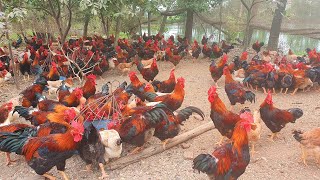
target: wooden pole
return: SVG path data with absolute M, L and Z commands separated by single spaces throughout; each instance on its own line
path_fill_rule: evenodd
M 121 158 L 106 165 L 107 169 L 109 170 L 113 170 L 126 167 L 127 166 L 134 163 L 138 162 L 142 159 L 144 159 L 157 154 L 164 152 L 164 151 L 184 142 L 200 135 L 215 128 L 212 122 L 208 122 L 208 123 L 202 125 L 198 127 L 183 134 L 179 135 L 174 138 L 170 140 L 168 144 L 166 144 L 166 149 L 164 149 L 162 145 L 154 145 L 143 150 L 141 153 L 127 156 L 125 156 Z

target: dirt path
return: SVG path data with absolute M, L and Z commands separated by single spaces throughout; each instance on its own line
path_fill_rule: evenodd
M 279 138 L 274 143 L 267 139 L 270 132 L 264 124 L 261 139 L 258 143 L 256 148 L 257 154 L 253 157 L 245 173 L 240 179 L 252 180 L 259 179 L 280 179 L 278 180 L 297 179 L 301 180 L 310 179 L 320 179 L 320 171 L 312 159 L 306 168 L 300 161 L 300 150 L 298 144 L 294 139 L 291 134 L 292 129 L 297 129 L 308 130 L 315 127 L 319 127 L 319 122 L 320 108 L 320 99 L 318 91 L 314 90 L 306 93 L 298 92 L 295 96 L 287 95 L 274 95 L 274 101 L 275 105 L 282 108 L 297 107 L 302 108 L 305 115 L 294 124 L 290 124 L 279 133 Z M 184 149 L 178 146 L 164 152 L 122 169 L 109 172 L 110 179 L 128 179 L 135 180 L 150 179 L 173 180 L 171 179 L 182 180 L 207 179 L 206 175 L 195 173 L 192 169 L 192 160 L 187 160 L 183 157 L 185 152 L 192 153 L 196 156 L 201 153 L 211 153 L 215 147 L 215 143 L 219 140 L 220 136 L 217 130 L 212 130 L 198 137 L 188 141 L 190 148 Z M 176 69 L 176 76 L 186 78 L 186 97 L 182 107 L 190 105 L 198 107 L 204 111 L 206 115 L 205 121 L 197 120 L 193 117 L 188 120 L 182 128 L 183 133 L 211 120 L 209 116 L 210 111 L 209 104 L 207 100 L 207 90 L 213 83 L 208 70 L 209 62 L 208 60 L 199 59 L 195 64 L 190 61 L 184 61 L 180 63 Z M 1 162 L 0 167 L 3 171 L 0 175 L 0 179 L 35 179 L 39 178 L 25 162 L 23 157 L 13 156 L 19 160 L 17 164 L 9 167 L 5 166 L 5 159 L 3 154 L 0 158 Z M 66 173 L 73 179 L 98 179 L 100 174 L 97 169 L 94 174 L 80 171 L 85 169 L 84 164 L 77 155 L 67 161 Z M 167 79 L 172 65 L 169 63 L 160 63 L 160 74 L 156 77 L 160 80 Z M 120 81 L 125 80 L 129 81 L 127 77 L 119 77 L 115 72 L 107 72 L 104 76 L 104 80 L 98 80 L 99 88 L 104 82 L 116 79 Z M 265 97 L 263 93 L 257 92 L 257 100 L 256 104 L 247 104 L 252 110 L 257 109 Z M 6 97 L 2 96 L 0 100 L 4 101 L 18 94 L 18 91 L 13 90 L 14 86 L 10 87 L 10 92 Z M 229 102 L 223 88 L 218 89 L 220 98 L 229 106 Z M 155 138 L 151 140 L 151 144 L 161 142 Z M 55 169 L 50 172 L 60 177 Z M 223 86 L 223 78 L 219 83 L 222 88 Z M 28 84 L 25 83 L 20 86 L 24 87 Z M 238 106 L 235 111 L 240 110 Z M 124 149 L 132 149 L 132 147 Z

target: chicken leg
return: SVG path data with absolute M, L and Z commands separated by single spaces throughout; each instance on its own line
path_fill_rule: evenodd
M 306 167 L 307 165 L 308 167 L 306 160 L 307 154 L 304 148 L 302 146 L 301 148 L 302 152 L 301 157 L 302 161 Z
M 262 87 L 262 88 L 264 92 L 264 94 L 267 94 L 266 88 L 264 87 Z
M 5 152 L 6 156 L 7 163 L 5 164 L 8 166 L 14 163 L 15 162 L 17 161 L 15 160 L 11 160 L 10 155 L 10 153 L 9 152 Z
M 69 180 L 69 179 L 65 172 L 63 171 L 59 171 L 59 172 L 63 178 L 65 180 Z
M 274 87 L 273 89 L 273 93 L 276 94 L 276 91 Z
M 273 143 L 274 142 L 274 138 L 278 137 L 277 136 L 277 133 L 272 133 L 270 139 Z
M 295 94 L 298 90 L 298 88 L 296 88 L 291 94 L 291 95 L 295 95 Z
M 134 150 L 127 154 L 131 155 L 139 153 L 143 148 L 144 147 L 136 147 Z
M 256 144 L 252 143 L 251 148 L 251 156 L 252 156 L 256 153 L 255 149 L 255 145 Z
M 167 139 L 163 141 L 162 141 L 161 145 L 162 144 L 164 151 L 166 149 L 166 145 L 169 141 L 170 143 L 171 138 Z
M 87 169 L 81 171 L 88 172 L 93 172 L 92 169 L 92 164 L 88 164 L 87 163 L 86 168 Z
M 99 163 L 99 165 L 102 175 L 102 176 L 98 178 L 100 179 L 104 179 L 108 178 L 108 176 L 106 172 L 103 164 L 101 163 Z

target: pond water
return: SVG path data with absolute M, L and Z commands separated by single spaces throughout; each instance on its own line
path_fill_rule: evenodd
M 294 35 L 292 35 L 281 33 L 279 41 L 279 48 L 280 48 L 285 52 L 286 52 L 290 49 L 297 53 L 304 53 L 306 48 L 311 48 L 311 49 L 315 48 L 320 51 L 320 41 L 318 40 L 302 36 Z M 199 40 L 197 41 L 201 41 L 203 35 L 207 33 L 207 36 L 213 35 L 210 41 L 218 41 L 218 37 L 219 31 L 216 29 L 212 27 L 204 26 L 206 27 L 200 26 L 201 27 L 197 26 L 193 29 L 193 38 Z M 184 35 L 184 25 L 182 24 L 171 24 L 166 26 L 166 31 L 164 35 L 167 39 L 170 35 L 178 36 L 176 35 Z M 269 32 L 260 30 L 255 30 L 252 37 L 252 43 L 258 40 L 267 43 L 268 41 L 269 36 Z M 156 29 L 152 29 L 152 34 L 155 34 L 159 31 Z M 147 28 L 143 26 L 143 32 L 147 32 Z M 224 39 L 223 35 L 222 34 L 222 39 Z

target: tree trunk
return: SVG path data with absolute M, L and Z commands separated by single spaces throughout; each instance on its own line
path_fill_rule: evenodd
M 185 36 L 189 41 L 190 43 L 192 39 L 193 21 L 193 17 L 194 13 L 192 9 L 188 9 L 187 12 L 186 26 L 185 31 Z
M 83 37 L 87 37 L 88 33 L 88 27 L 90 19 L 90 15 L 88 14 L 85 15 L 84 24 L 83 33 Z
M 121 26 L 121 18 L 119 15 L 116 19 L 116 23 L 115 38 L 115 46 L 118 46 L 118 41 L 121 29 L 120 30 Z
M 278 46 L 279 39 L 281 27 L 283 16 L 282 18 L 282 14 L 284 14 L 286 8 L 287 0 L 280 0 L 280 3 L 279 3 L 274 15 L 270 32 L 270 35 L 268 43 L 268 50 L 274 51 L 272 50 L 277 50 Z
M 148 14 L 148 36 L 151 36 L 151 11 L 149 11 Z
M 159 31 L 159 34 L 162 35 L 164 33 L 165 29 L 166 21 L 167 23 L 167 17 L 169 16 L 164 15 L 162 19 Z
M 103 31 L 104 34 L 107 35 L 107 31 L 105 19 L 101 10 L 100 15 L 101 23 Z
M 222 30 L 221 32 L 222 28 L 222 11 L 223 9 L 222 2 L 220 3 L 219 14 L 219 19 L 220 23 L 219 30 L 220 28 L 219 33 L 219 38 L 218 42 L 221 42 Z

